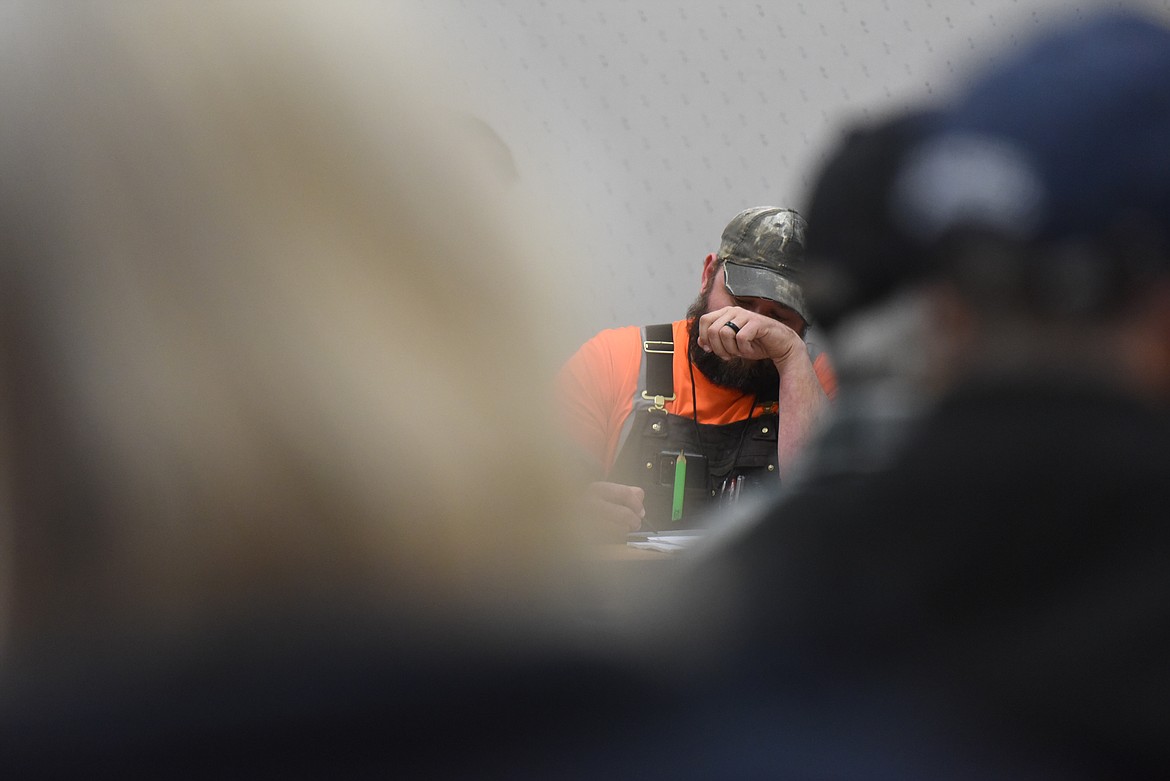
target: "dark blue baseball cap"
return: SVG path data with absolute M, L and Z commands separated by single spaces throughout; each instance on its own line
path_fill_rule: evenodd
M 1170 233 L 1170 29 L 1154 19 L 1128 10 L 1094 14 L 1040 35 L 1002 63 L 977 75 L 971 85 L 938 116 L 932 137 L 905 166 L 898 186 L 907 230 L 928 241 L 958 226 L 980 227 L 1020 240 L 1046 242 L 1106 236 L 1122 228 Z

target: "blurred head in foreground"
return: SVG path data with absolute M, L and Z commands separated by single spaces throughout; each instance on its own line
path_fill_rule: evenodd
M 1170 116 L 1170 32 L 1161 24 L 1130 13 L 1105 13 L 1050 31 L 994 68 L 975 73 L 971 84 L 948 101 L 855 128 L 836 145 L 814 180 L 807 210 L 811 226 L 807 252 L 818 260 L 805 288 L 811 309 L 833 337 L 834 356 L 846 392 L 851 380 L 885 374 L 941 385 L 970 372 L 1051 371 L 1109 375 L 1142 392 L 1170 398 L 1170 334 L 1165 331 L 1165 280 L 1170 270 Z
M 956 306 L 942 311 L 941 324 L 954 338 L 951 357 L 958 372 L 1070 371 L 1113 377 L 1140 393 L 1170 399 L 1170 299 L 1166 288 L 1170 269 L 1170 144 L 1170 30 L 1158 22 L 1127 12 L 1109 12 L 1058 28 L 977 77 L 937 119 L 927 138 L 908 154 L 889 194 L 901 232 L 930 255 L 930 274 L 946 282 Z
M 562 352 L 549 288 L 562 248 L 541 238 L 521 193 L 467 141 L 468 134 L 423 98 L 430 86 L 387 4 L 107 3 L 70 7 L 28 2 L 11 7 L 0 42 L 6 66 L 0 74 L 0 205 L 4 242 L 0 271 L 0 416 L 3 488 L 3 628 L 10 644 L 130 626 L 179 631 L 222 611 L 257 604 L 301 604 L 336 593 L 425 614 L 535 600 L 563 578 L 568 544 L 555 520 L 564 476 L 547 440 L 545 379 Z

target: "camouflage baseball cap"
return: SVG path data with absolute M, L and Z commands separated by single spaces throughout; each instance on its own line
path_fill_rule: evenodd
M 726 286 L 730 294 L 737 297 L 757 297 L 770 299 L 794 310 L 808 323 L 811 319 L 800 284 L 807 223 L 801 215 L 791 209 L 767 206 L 748 208 L 736 215 L 723 231 L 718 258 L 724 263 Z

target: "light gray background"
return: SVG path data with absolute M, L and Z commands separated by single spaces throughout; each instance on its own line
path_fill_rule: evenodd
M 756 204 L 802 207 L 809 181 L 828 148 L 852 120 L 882 115 L 921 101 L 943 98 L 973 69 L 995 60 L 1042 28 L 1102 7 L 1140 7 L 1170 20 L 1170 0 L 1137 3 L 1054 0 L 662 0 L 400 0 L 416 18 L 420 35 L 450 65 L 453 76 L 441 99 L 486 121 L 511 150 L 523 183 L 557 204 L 565 220 L 560 232 L 592 260 L 565 281 L 565 297 L 588 313 L 577 337 L 614 325 L 663 321 L 680 317 L 698 290 L 702 258 L 717 247 L 722 228 L 737 211 Z

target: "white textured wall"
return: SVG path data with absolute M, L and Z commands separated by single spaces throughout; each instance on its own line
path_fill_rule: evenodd
M 594 264 L 566 281 L 565 295 L 589 312 L 580 337 L 607 326 L 673 319 L 681 315 L 697 291 L 702 257 L 716 248 L 723 225 L 740 209 L 761 204 L 801 207 L 810 177 L 828 147 L 852 118 L 884 114 L 924 99 L 943 97 L 971 67 L 980 66 L 1048 24 L 1101 7 L 1121 7 L 1132 3 L 1055 0 L 617 0 L 394 0 L 418 13 L 421 35 L 446 57 L 455 75 L 444 100 L 474 113 L 491 125 L 511 149 L 525 185 L 560 203 L 566 240 L 576 242 Z M 1136 4 L 1170 18 L 1170 0 Z

